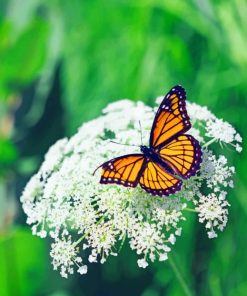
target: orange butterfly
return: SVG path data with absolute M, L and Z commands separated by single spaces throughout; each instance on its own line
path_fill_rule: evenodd
M 150 134 L 150 147 L 144 146 L 140 146 L 141 154 L 131 154 L 118 157 L 106 162 L 101 165 L 102 171 L 100 183 L 105 184 L 114 183 L 128 187 L 136 187 L 138 183 L 145 190 L 153 195 L 167 196 L 180 190 L 182 185 L 182 179 L 187 179 L 196 174 L 200 168 L 202 154 L 200 144 L 193 136 L 184 134 L 192 127 L 187 113 L 185 104 L 186 94 L 184 89 L 179 84 L 170 90 L 163 100 L 156 114 Z

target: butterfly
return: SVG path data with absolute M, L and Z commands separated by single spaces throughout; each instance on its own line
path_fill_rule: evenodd
M 140 147 L 141 153 L 136 153 L 117 157 L 106 162 L 99 166 L 102 170 L 100 181 L 101 184 L 110 184 L 114 183 L 128 187 L 135 187 L 139 184 L 144 190 L 153 195 L 163 196 L 167 196 L 181 190 L 183 181 L 193 176 L 199 171 L 202 160 L 202 152 L 199 142 L 191 135 L 185 134 L 191 127 L 190 120 L 186 108 L 186 92 L 182 86 L 178 85 L 172 88 L 166 95 L 161 103 L 155 116 L 150 134 L 149 147 L 142 145 Z

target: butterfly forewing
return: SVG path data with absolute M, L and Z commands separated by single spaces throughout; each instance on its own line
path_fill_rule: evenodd
M 127 155 L 116 158 L 111 160 L 107 162 L 102 165 L 102 172 L 101 176 L 100 183 L 104 184 L 108 184 L 113 183 L 120 184 L 124 186 L 135 187 L 139 181 L 141 172 L 145 159 L 143 154 L 130 154 L 132 155 Z
M 176 86 L 170 90 L 170 91 L 165 97 L 162 102 L 159 108 L 155 117 L 151 131 L 150 138 L 150 147 L 158 147 L 169 141 L 174 137 L 180 133 L 183 133 L 190 129 L 191 126 L 185 105 L 186 94 L 184 89 L 180 86 Z

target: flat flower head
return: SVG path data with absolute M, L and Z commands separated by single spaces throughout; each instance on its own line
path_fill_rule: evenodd
M 209 238 L 212 238 L 217 237 L 215 230 L 218 229 L 222 231 L 226 225 L 226 224 L 228 220 L 228 208 L 230 204 L 228 202 L 225 198 L 226 194 L 226 192 L 222 192 L 218 195 L 212 193 L 206 196 L 201 196 L 199 200 L 198 205 L 196 208 L 198 210 L 199 214 L 199 220 L 201 223 L 206 221 L 206 227 L 208 230 L 208 234 Z
M 98 166 L 108 160 L 118 156 L 133 153 L 140 153 L 139 147 L 116 145 L 111 140 L 125 144 L 141 145 L 141 139 L 139 121 L 141 122 L 144 145 L 148 145 L 150 132 L 156 108 L 152 108 L 141 102 L 133 102 L 129 100 L 122 100 L 108 105 L 103 111 L 103 115 L 82 125 L 76 134 L 69 139 L 63 139 L 54 144 L 47 153 L 39 171 L 32 177 L 22 194 L 21 201 L 27 217 L 27 223 L 31 225 L 34 234 L 43 238 L 48 236 L 53 240 L 50 253 L 54 269 L 58 269 L 62 276 L 66 277 L 75 271 L 81 274 L 86 274 L 88 270 L 88 263 L 100 262 L 105 263 L 109 256 L 116 256 L 120 251 L 124 241 L 129 243 L 130 247 L 138 256 L 137 263 L 139 267 L 145 268 L 152 262 L 156 260 L 163 261 L 169 259 L 169 253 L 180 236 L 185 222 L 184 213 L 191 206 L 193 211 L 198 213 L 199 222 L 204 223 L 210 238 L 216 237 L 218 230 L 222 231 L 226 225 L 227 221 L 229 204 L 227 198 L 226 190 L 233 185 L 234 168 L 229 165 L 222 149 L 220 156 L 216 155 L 207 144 L 207 140 L 216 139 L 216 144 L 222 142 L 240 146 L 236 149 L 240 151 L 241 138 L 230 124 L 218 119 L 206 108 L 193 103 L 188 103 L 188 110 L 193 126 L 191 130 L 194 136 L 204 146 L 200 173 L 184 181 L 181 190 L 171 196 L 165 197 L 153 196 L 146 192 L 139 186 L 132 188 L 120 186 L 116 184 L 106 185 L 99 184 L 100 170 L 93 173 Z M 206 186 L 207 194 L 203 192 Z

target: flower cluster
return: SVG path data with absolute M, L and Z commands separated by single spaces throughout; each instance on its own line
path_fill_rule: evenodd
M 88 263 L 99 262 L 104 263 L 110 255 L 117 256 L 124 242 L 128 241 L 131 249 L 137 253 L 138 257 L 137 263 L 143 269 L 156 259 L 162 261 L 167 259 L 173 245 L 181 234 L 185 211 L 191 211 L 198 214 L 199 222 L 204 223 L 210 239 L 217 236 L 217 230 L 222 231 L 227 223 L 228 208 L 229 204 L 226 198 L 227 187 L 233 187 L 234 168 L 228 165 L 225 155 L 216 155 L 209 147 L 215 141 L 215 146 L 227 144 L 233 146 L 239 153 L 241 149 L 241 138 L 230 124 L 218 119 L 206 108 L 193 103 L 187 103 L 187 108 L 193 126 L 189 132 L 200 141 L 203 151 L 203 160 L 200 172 L 195 176 L 183 182 L 182 190 L 171 196 L 163 197 L 152 196 L 144 191 L 139 187 L 133 188 L 128 188 L 116 185 L 99 185 L 100 169 L 93 175 L 94 170 L 105 161 L 123 154 L 139 152 L 139 148 L 113 144 L 111 140 L 122 143 L 140 145 L 141 141 L 139 121 L 141 122 L 144 145 L 148 143 L 151 126 L 157 107 L 152 108 L 140 102 L 135 103 L 129 100 L 121 100 L 107 106 L 103 111 L 103 115 L 96 119 L 84 124 L 71 139 L 63 139 L 54 144 L 47 153 L 40 169 L 31 179 L 27 185 L 21 197 L 23 208 L 27 216 L 27 223 L 31 225 L 33 233 L 43 238 L 48 236 L 53 240 L 50 253 L 54 269 L 59 269 L 62 276 L 66 277 L 76 271 L 82 274 L 87 273 Z
M 218 196 L 214 193 L 210 193 L 209 195 L 205 196 L 201 195 L 198 202 L 198 206 L 196 208 L 199 214 L 199 222 L 204 223 L 202 222 L 207 221 L 206 223 L 206 227 L 208 230 L 209 228 L 208 233 L 209 238 L 212 238 L 217 237 L 217 233 L 215 232 L 215 228 L 216 228 L 222 231 L 226 225 L 227 221 L 228 209 L 226 208 L 230 205 L 229 204 L 225 198 L 226 197 L 226 193 L 227 192 L 223 191 L 222 192 L 218 194 Z

